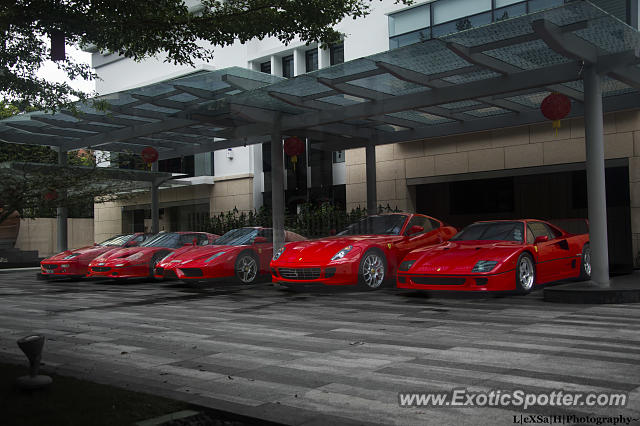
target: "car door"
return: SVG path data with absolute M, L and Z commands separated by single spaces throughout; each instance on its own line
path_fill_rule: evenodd
M 255 251 L 259 258 L 260 266 L 260 270 L 263 274 L 269 271 L 269 265 L 273 255 L 273 234 L 272 229 L 262 229 L 258 232 L 257 236 L 264 237 L 268 241 L 261 243 L 255 243 L 253 246 Z M 285 242 L 287 242 L 286 239 L 286 231 L 285 234 Z
M 539 237 L 547 237 L 548 241 L 540 242 L 533 245 L 536 252 L 537 262 L 536 268 L 537 282 L 542 283 L 553 281 L 557 275 L 557 267 L 556 262 L 558 259 L 558 252 L 557 239 L 555 235 L 545 223 L 538 221 L 530 221 L 528 226 L 533 236 L 534 240 Z

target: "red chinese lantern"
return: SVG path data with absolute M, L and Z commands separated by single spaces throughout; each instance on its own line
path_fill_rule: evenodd
M 552 120 L 555 131 L 557 137 L 558 130 L 561 126 L 561 120 L 565 118 L 571 111 L 571 100 L 566 95 L 555 92 L 548 95 L 542 102 L 540 108 L 542 113 L 547 119 Z
M 58 197 L 58 195 L 57 191 L 53 190 L 50 190 L 44 193 L 44 199 L 47 201 L 53 201 L 57 199 Z
M 284 151 L 287 155 L 291 157 L 291 161 L 293 165 L 294 172 L 298 158 L 296 158 L 304 152 L 304 142 L 300 138 L 296 137 L 289 137 L 284 140 Z
M 142 159 L 145 163 L 149 164 L 153 163 L 157 161 L 159 156 L 158 152 L 155 148 L 148 146 L 142 150 L 141 155 Z

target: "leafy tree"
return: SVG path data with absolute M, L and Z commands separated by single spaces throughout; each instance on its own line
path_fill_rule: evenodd
M 63 36 L 67 45 L 94 46 L 101 52 L 111 52 L 137 60 L 162 55 L 168 62 L 193 65 L 198 60 L 208 61 L 214 57 L 213 47 L 229 45 L 237 40 L 244 42 L 254 38 L 275 37 L 286 43 L 298 36 L 302 41 L 329 43 L 337 41 L 340 36 L 332 27 L 346 17 L 361 17 L 369 13 L 371 0 L 201 0 L 201 6 L 190 10 L 183 0 L 160 0 L 150 1 L 128 0 L 17 0 L 0 4 L 0 28 L 4 44 L 0 49 L 0 98 L 24 101 L 40 109 L 70 108 L 73 96 L 85 101 L 89 95 L 72 88 L 66 83 L 51 83 L 36 75 L 37 71 L 50 56 L 49 37 L 59 41 Z M 56 64 L 72 79 L 95 79 L 89 65 L 78 63 L 68 56 Z M 413 0 L 396 0 L 396 2 L 409 3 Z
M 0 223 L 16 210 L 23 217 L 35 217 L 54 211 L 56 207 L 66 206 L 72 211 L 85 211 L 90 210 L 96 197 L 103 201 L 108 201 L 123 198 L 127 183 L 111 181 L 107 175 L 107 171 L 96 166 L 99 161 L 91 151 L 68 152 L 68 166 L 64 167 L 52 166 L 57 164 L 58 153 L 47 146 L 16 144 L 0 142 Z M 32 107 L 23 108 L 19 105 L 0 101 L 0 118 L 6 118 L 33 109 Z M 7 163 L 21 163 L 11 167 Z

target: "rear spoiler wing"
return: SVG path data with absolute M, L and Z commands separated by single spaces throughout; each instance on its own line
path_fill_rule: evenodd
M 589 224 L 588 219 L 584 218 L 571 218 L 569 219 L 553 219 L 548 221 L 548 222 L 569 233 L 577 235 L 580 234 L 589 234 Z

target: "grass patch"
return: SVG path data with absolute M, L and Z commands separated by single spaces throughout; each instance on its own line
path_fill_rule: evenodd
M 61 376 L 44 371 L 40 374 L 48 374 L 53 378 L 53 382 L 48 389 L 36 391 L 23 391 L 14 386 L 15 378 L 27 374 L 26 361 L 24 365 L 0 364 L 0 407 L 2 411 L 0 423 L 4 426 L 59 425 L 71 426 L 80 425 L 104 426 L 121 425 L 131 425 L 138 421 L 157 417 L 171 413 L 192 408 L 189 404 L 160 397 L 121 389 L 111 386 L 94 383 L 70 377 Z

